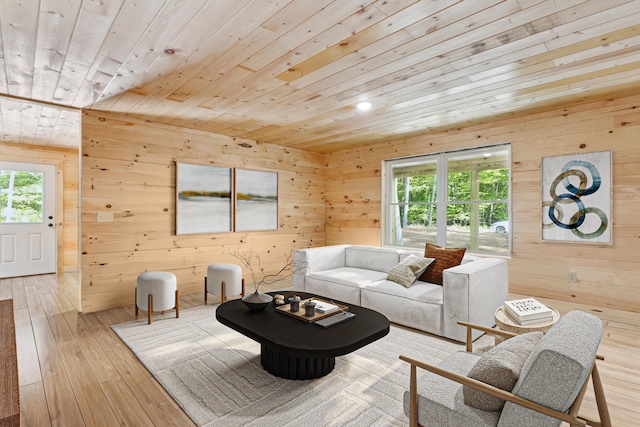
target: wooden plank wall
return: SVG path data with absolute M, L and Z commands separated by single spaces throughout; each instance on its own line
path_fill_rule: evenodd
M 509 263 L 510 292 L 638 312 L 640 308 L 640 264 L 637 259 L 640 250 L 640 95 L 542 113 L 449 132 L 423 136 L 333 153 L 326 156 L 326 244 L 355 243 L 380 245 L 381 241 L 381 170 L 382 160 L 506 142 L 512 143 L 512 194 L 513 250 Z M 540 239 L 541 161 L 542 157 L 607 150 L 613 150 L 613 246 L 599 246 L 583 244 L 542 243 Z M 568 271 L 577 272 L 577 283 L 568 283 Z
M 79 212 L 78 207 L 79 201 L 78 186 L 79 158 L 77 149 L 67 149 L 37 146 L 20 143 L 0 143 L 0 159 L 5 161 L 50 164 L 56 165 L 59 177 L 62 176 L 56 188 L 62 188 L 62 199 L 58 198 L 59 204 L 57 208 L 58 216 L 57 220 L 58 231 L 62 230 L 62 235 L 58 245 L 58 269 L 60 274 L 64 271 L 78 271 L 79 265 L 78 249 L 79 237 L 78 227 L 79 223 Z
M 239 263 L 228 253 L 241 243 L 262 256 L 262 264 L 268 274 L 282 268 L 284 258 L 292 249 L 324 245 L 324 155 L 204 132 L 128 119 L 93 111 L 85 111 L 83 115 L 81 205 L 82 209 L 81 264 L 82 271 L 81 288 L 82 312 L 91 312 L 133 304 L 136 278 L 139 273 L 149 270 L 161 270 L 176 273 L 181 294 L 201 293 L 208 264 L 223 262 Z M 275 231 L 186 235 L 175 235 L 175 161 L 181 162 L 279 172 L 279 229 Z M 97 212 L 113 213 L 114 222 L 97 222 Z M 244 270 L 244 278 L 250 283 L 248 270 Z

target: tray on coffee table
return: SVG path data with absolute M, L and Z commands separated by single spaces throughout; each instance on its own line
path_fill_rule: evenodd
M 291 312 L 291 304 L 287 304 L 276 307 L 276 311 L 290 316 L 308 323 L 312 323 L 316 321 L 333 315 L 340 312 L 340 310 L 344 311 L 348 311 L 348 306 L 340 304 L 320 298 L 314 297 L 316 298 L 308 298 L 300 301 L 300 310 L 297 312 Z M 314 312 L 314 316 L 305 316 L 305 309 L 303 304 L 311 300 L 313 300 L 335 305 L 340 309 L 332 311 L 328 313 L 324 313 Z

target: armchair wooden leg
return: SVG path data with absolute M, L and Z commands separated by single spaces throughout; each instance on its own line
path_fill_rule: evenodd
M 597 366 L 594 362 L 592 373 L 592 379 L 595 397 L 599 415 L 601 424 L 602 427 L 611 427 L 611 423 L 610 416 L 607 405 L 601 380 L 597 368 Z
M 245 281 L 243 277 L 241 284 L 241 291 L 242 289 L 241 296 L 244 297 L 245 295 Z
M 410 410 L 409 408 L 410 416 L 410 427 L 418 427 L 418 406 L 417 402 L 418 398 L 417 393 L 417 377 L 416 366 L 412 364 L 410 370 Z
M 153 301 L 153 296 L 154 295 L 150 294 L 148 296 L 148 324 L 151 324 L 152 322 Z
M 135 289 L 135 313 L 136 319 L 138 316 L 138 312 L 137 295 L 137 286 Z
M 204 300 L 206 306 L 207 300 L 207 276 L 205 276 L 204 279 Z
M 223 280 L 221 283 L 221 304 L 225 302 L 225 296 L 226 292 L 225 287 L 225 283 Z
M 578 413 L 585 394 L 587 389 L 588 384 L 588 380 L 586 380 L 583 385 L 578 394 L 574 402 L 570 408 L 568 414 L 573 417 L 578 417 Z M 577 424 L 570 423 L 570 427 L 578 427 Z M 595 365 L 595 361 L 592 367 L 592 371 Z

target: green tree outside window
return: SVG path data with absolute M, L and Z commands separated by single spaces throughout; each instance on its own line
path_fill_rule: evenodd
M 43 222 L 43 174 L 39 172 L 34 172 L 3 170 L 0 173 L 0 222 L 6 223 L 27 222 Z

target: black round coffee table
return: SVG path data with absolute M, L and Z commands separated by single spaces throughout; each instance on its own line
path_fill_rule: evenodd
M 225 302 L 216 309 L 216 317 L 219 322 L 237 331 L 261 344 L 261 363 L 264 369 L 276 376 L 289 379 L 309 379 L 321 377 L 332 371 L 335 365 L 335 357 L 350 353 L 387 335 L 389 331 L 389 321 L 385 316 L 375 311 L 354 305 L 349 305 L 349 311 L 356 314 L 355 318 L 328 328 L 323 328 L 313 323 L 307 323 L 282 313 L 277 313 L 273 302 L 264 311 L 256 312 L 251 311 L 238 299 Z M 284 295 L 286 299 L 295 294 L 304 299 L 313 297 L 326 298 L 308 293 L 288 291 L 279 293 Z

